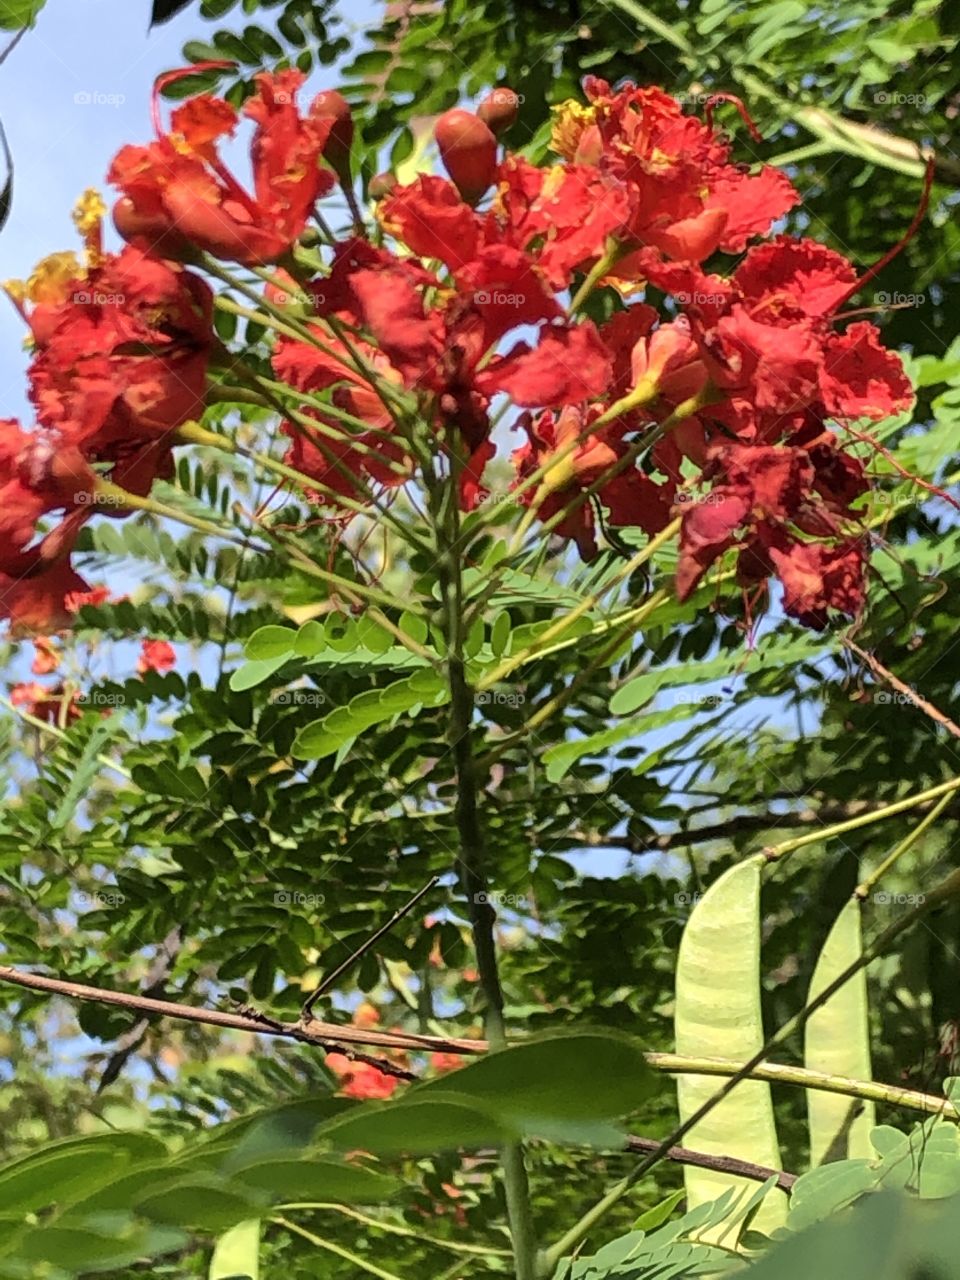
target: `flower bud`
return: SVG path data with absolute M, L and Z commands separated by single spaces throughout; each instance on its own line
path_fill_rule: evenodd
M 335 90 L 326 90 L 317 95 L 310 108 L 311 115 L 320 119 L 331 119 L 333 123 L 323 150 L 324 157 L 344 183 L 350 181 L 350 159 L 354 133 L 354 126 L 351 107 L 344 97 Z
M 113 222 L 118 233 L 128 244 L 146 240 L 151 251 L 170 260 L 180 260 L 190 249 L 188 240 L 176 227 L 168 215 L 162 210 L 149 214 L 140 212 L 129 197 L 123 196 L 115 203 L 113 211 Z
M 461 109 L 452 109 L 441 116 L 436 124 L 435 133 L 443 164 L 462 197 L 468 204 L 475 204 L 489 188 L 494 179 L 497 163 L 497 141 L 489 127 L 476 115 Z
M 369 197 L 374 200 L 381 200 L 397 187 L 398 183 L 397 175 L 390 171 L 384 171 L 376 175 L 371 179 L 368 189 Z
M 519 106 L 519 96 L 507 86 L 498 86 L 485 98 L 478 108 L 477 115 L 489 128 L 497 138 L 513 126 L 518 116 Z

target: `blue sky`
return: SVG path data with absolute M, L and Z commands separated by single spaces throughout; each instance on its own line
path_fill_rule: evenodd
M 182 47 L 187 39 L 208 39 L 217 28 L 245 19 L 230 14 L 216 25 L 202 21 L 196 4 L 163 26 L 148 32 L 150 0 L 49 0 L 37 23 L 0 68 L 0 113 L 15 160 L 15 192 L 12 216 L 0 236 L 0 279 L 24 277 L 45 254 L 79 245 L 69 216 L 76 197 L 89 186 L 104 187 L 104 177 L 113 154 L 126 142 L 146 142 L 152 135 L 149 94 L 156 74 L 183 64 Z M 25 391 L 24 325 L 12 307 L 0 298 L 0 417 L 30 417 Z M 351 0 L 339 8 L 351 28 L 361 29 L 375 16 L 375 0 Z M 311 91 L 336 85 L 337 70 L 324 67 L 310 82 Z

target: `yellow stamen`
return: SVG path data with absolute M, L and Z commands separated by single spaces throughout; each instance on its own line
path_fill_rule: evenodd
M 24 286 L 23 296 L 36 304 L 56 304 L 65 300 L 70 292 L 70 286 L 78 280 L 84 279 L 86 274 L 77 257 L 73 252 L 59 252 L 47 256 L 37 264 Z
M 92 270 L 100 265 L 103 259 L 102 238 L 102 221 L 107 212 L 107 207 L 98 191 L 89 187 L 80 198 L 73 209 L 73 221 L 84 238 L 87 268 Z
M 98 230 L 103 219 L 107 212 L 107 207 L 98 191 L 91 188 L 86 190 L 78 200 L 73 211 L 73 220 L 78 229 L 85 238 L 92 232 Z
M 569 99 L 564 102 L 551 108 L 555 118 L 553 123 L 551 145 L 553 150 L 567 160 L 572 160 L 576 153 L 581 137 L 585 130 L 596 121 L 596 106 L 585 106 L 573 99 Z

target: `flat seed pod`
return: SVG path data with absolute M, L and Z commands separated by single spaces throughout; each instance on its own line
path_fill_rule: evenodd
M 260 1273 L 259 1262 L 261 1227 L 260 1220 L 250 1219 L 238 1224 L 219 1237 L 215 1246 L 207 1280 L 235 1280 L 239 1277 L 249 1280 L 259 1280 Z
M 856 1079 L 871 1080 L 868 1004 L 865 970 L 859 972 L 807 1020 L 805 1035 L 805 1064 L 808 1069 Z M 808 1089 L 807 1096 L 812 1168 L 831 1161 L 852 1158 L 875 1158 L 868 1136 L 876 1124 L 874 1102 Z M 809 1003 L 860 956 L 862 951 L 861 908 L 856 898 L 846 902 L 829 934 L 815 966 L 808 996 Z
M 677 966 L 675 1028 L 677 1054 L 748 1061 L 764 1043 L 760 994 L 760 883 L 763 859 L 755 856 L 727 870 L 707 891 L 695 907 L 681 940 Z M 732 1156 L 777 1170 L 781 1167 L 770 1089 L 766 1082 L 745 1080 L 684 1137 L 684 1144 L 701 1152 Z M 737 1177 L 686 1166 L 684 1173 L 689 1208 L 720 1198 L 733 1187 L 738 1195 L 755 1191 L 757 1185 Z M 681 1119 L 685 1121 L 715 1094 L 722 1083 L 715 1077 L 678 1075 L 678 1102 Z M 785 1195 L 775 1188 L 764 1198 L 752 1227 L 767 1234 L 785 1222 L 787 1205 Z M 724 1231 L 722 1226 L 705 1237 L 713 1240 Z

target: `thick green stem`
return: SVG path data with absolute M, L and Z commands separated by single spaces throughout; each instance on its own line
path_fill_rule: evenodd
M 457 787 L 456 818 L 458 845 L 457 869 L 467 904 L 481 987 L 486 1002 L 485 1021 L 488 1044 L 493 1052 L 507 1047 L 503 994 L 498 970 L 495 936 L 496 913 L 490 901 L 486 871 L 486 856 L 479 807 L 481 789 L 473 743 L 474 691 L 467 678 L 465 656 L 465 620 L 459 500 L 459 481 L 462 464 L 459 440 L 452 434 L 448 455 L 451 461 L 449 477 L 432 487 L 432 502 L 440 558 L 439 569 L 447 648 L 447 669 L 451 699 L 449 739 L 455 766 Z M 535 1280 L 537 1251 L 523 1148 L 520 1143 L 507 1143 L 501 1150 L 508 1218 L 513 1248 L 516 1280 Z
M 940 1115 L 954 1121 L 960 1119 L 957 1109 L 947 1098 L 876 1081 L 859 1080 L 775 1062 L 763 1062 L 751 1070 L 749 1078 L 862 1099 L 928 1114 Z M 645 1055 L 648 1065 L 666 1074 L 690 1074 L 726 1077 L 736 1075 L 743 1067 L 743 1063 L 723 1059 L 703 1058 L 651 1051 Z
M 769 861 L 773 862 L 798 849 L 810 844 L 826 841 L 836 835 L 841 835 L 867 826 L 950 794 L 960 789 L 960 776 L 890 804 L 836 824 L 813 831 L 764 849 L 763 854 Z

